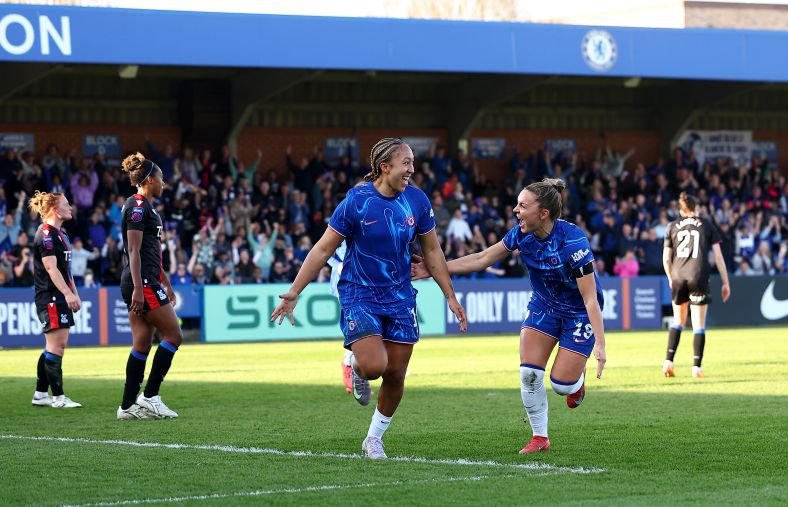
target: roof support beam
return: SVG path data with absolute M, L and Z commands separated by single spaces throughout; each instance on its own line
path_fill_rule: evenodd
M 322 71 L 288 70 L 274 70 L 257 69 L 242 72 L 232 79 L 232 124 L 227 141 L 234 155 L 237 151 L 237 140 L 258 104 L 321 73 Z
M 15 94 L 38 81 L 54 71 L 58 70 L 63 66 L 44 63 L 24 63 L 9 62 L 0 64 L 0 73 L 4 78 L 0 82 L 0 104 Z
M 463 84 L 452 88 L 446 91 L 445 110 L 445 123 L 448 127 L 449 143 L 450 148 L 455 148 L 460 140 L 467 139 L 479 120 L 488 109 L 522 94 L 527 91 L 550 81 L 553 77 L 526 75 L 485 75 L 470 80 Z

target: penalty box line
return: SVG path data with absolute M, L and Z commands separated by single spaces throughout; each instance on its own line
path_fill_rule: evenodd
M 0 439 L 9 440 L 44 441 L 52 442 L 103 445 L 182 450 L 194 450 L 244 454 L 257 454 L 296 457 L 329 458 L 338 459 L 367 459 L 364 455 L 357 454 L 332 453 L 307 451 L 289 451 L 269 448 L 241 447 L 222 445 L 211 445 L 168 443 L 144 442 L 120 440 L 103 440 L 83 438 L 44 436 L 28 436 L 8 434 L 0 434 Z M 503 463 L 490 460 L 475 460 L 463 458 L 455 459 L 447 459 L 404 456 L 390 456 L 387 461 L 456 466 L 467 466 L 483 468 L 494 468 L 515 471 L 541 472 L 543 474 L 590 474 L 606 472 L 605 468 L 589 467 L 574 467 L 560 466 L 543 463 Z

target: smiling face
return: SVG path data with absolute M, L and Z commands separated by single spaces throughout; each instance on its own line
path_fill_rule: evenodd
M 411 177 L 415 171 L 414 162 L 414 156 L 411 148 L 407 145 L 403 144 L 399 149 L 395 151 L 387 162 L 381 163 L 381 174 L 380 178 L 384 186 L 383 191 L 387 189 L 394 193 L 403 192 L 409 183 Z
M 518 220 L 521 231 L 525 233 L 530 232 L 534 232 L 543 228 L 545 222 L 550 220 L 550 214 L 548 210 L 540 207 L 540 205 L 536 198 L 535 194 L 527 190 L 522 190 L 518 196 L 518 201 L 513 211 Z

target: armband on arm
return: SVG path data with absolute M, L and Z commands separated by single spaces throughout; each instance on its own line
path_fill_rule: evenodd
M 590 274 L 594 272 L 593 262 L 591 261 L 581 267 L 572 270 L 572 278 L 577 279 Z

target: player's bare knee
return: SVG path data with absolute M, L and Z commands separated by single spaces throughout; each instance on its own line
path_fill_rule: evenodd
M 163 339 L 169 342 L 178 348 L 182 344 L 183 340 L 183 334 L 179 327 L 178 329 L 169 332 L 165 334 Z
M 388 369 L 383 376 L 384 382 L 390 385 L 404 385 L 407 369 L 395 368 L 397 369 Z
M 365 376 L 368 380 L 373 380 L 379 378 L 385 374 L 386 368 L 386 364 L 381 361 L 373 361 L 364 368 Z

